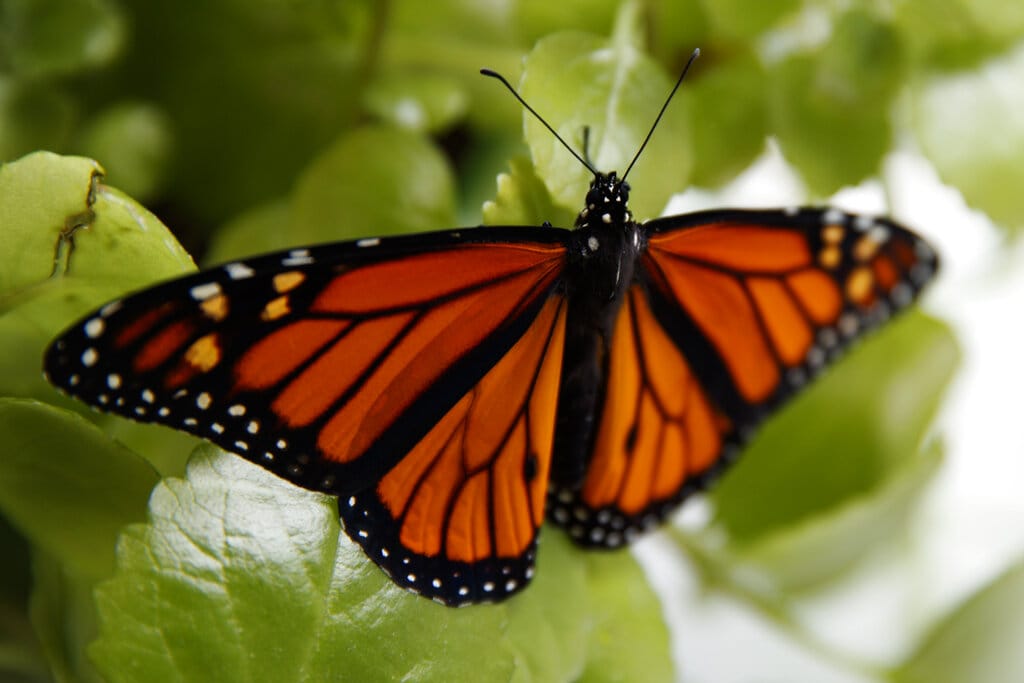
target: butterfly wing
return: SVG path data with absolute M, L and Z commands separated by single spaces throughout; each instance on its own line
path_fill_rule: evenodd
M 151 288 L 106 306 L 69 329 L 46 351 L 45 368 L 52 383 L 102 410 L 195 433 L 299 485 L 342 497 L 340 507 L 347 533 L 401 584 L 452 604 L 500 597 L 525 585 L 531 573 L 536 532 L 542 519 L 561 360 L 565 302 L 557 289 L 565 263 L 565 230 L 525 228 L 484 228 L 337 244 L 276 254 L 227 265 Z
M 890 221 L 849 215 L 835 210 L 804 209 L 799 211 L 714 211 L 660 219 L 644 225 L 648 241 L 637 280 L 628 293 L 617 320 L 610 351 L 608 379 L 600 425 L 584 485 L 578 490 L 551 491 L 550 517 L 585 545 L 614 546 L 663 519 L 687 494 L 704 485 L 728 464 L 762 419 L 842 353 L 852 341 L 912 301 L 937 268 L 936 256 L 919 237 Z

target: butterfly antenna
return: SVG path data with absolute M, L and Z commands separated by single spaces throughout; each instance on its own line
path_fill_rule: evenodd
M 585 159 L 576 152 L 526 101 L 522 98 L 508 81 L 501 74 L 489 69 L 481 69 L 480 74 L 498 79 L 529 112 L 548 129 L 561 144 L 583 165 L 595 176 L 599 175 L 595 168 Z
M 696 48 L 689 58 L 672 90 L 665 101 L 644 140 L 637 151 L 622 177 L 623 182 L 648 143 L 673 97 L 680 86 L 694 60 L 700 55 L 700 49 Z

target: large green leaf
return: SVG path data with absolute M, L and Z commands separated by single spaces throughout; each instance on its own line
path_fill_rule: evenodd
M 923 149 L 943 179 L 960 189 L 968 203 L 983 210 L 996 221 L 1014 229 L 1024 228 L 1024 197 L 1019 190 L 1024 182 L 1024 121 L 1020 115 L 1024 102 L 1024 47 L 983 65 L 982 71 L 957 72 L 934 78 L 915 89 L 913 98 L 914 128 Z
M 557 33 L 541 40 L 527 58 L 520 93 L 570 145 L 582 153 L 583 129 L 590 129 L 590 158 L 597 169 L 606 172 L 617 170 L 621 176 L 640 146 L 672 86 L 672 79 L 638 47 L 631 15 L 624 10 L 611 40 L 583 33 Z M 685 93 L 678 94 L 668 109 L 651 142 L 630 174 L 631 206 L 640 220 L 660 215 L 670 195 L 685 188 L 692 162 L 689 139 L 688 110 Z M 558 204 L 579 211 L 592 176 L 563 146 L 531 116 L 526 113 L 526 136 L 537 172 Z
M 122 526 L 143 520 L 149 492 L 156 483 L 158 475 L 146 461 L 110 439 L 94 425 L 78 415 L 29 400 L 0 398 L 0 433 L 3 437 L 3 455 L 0 459 L 0 509 L 34 545 L 41 547 L 75 574 L 96 579 L 112 573 L 114 542 Z
M 901 472 L 913 458 L 956 367 L 960 352 L 947 327 L 918 313 L 905 314 L 853 352 L 767 424 L 742 459 L 712 493 L 717 505 L 716 520 L 736 543 L 743 545 L 761 540 L 874 491 Z M 835 539 L 838 544 L 849 543 L 851 539 Z
M 561 534 L 549 531 L 542 536 L 537 576 L 527 591 L 504 603 L 455 609 L 440 606 L 396 587 L 340 530 L 335 500 L 297 488 L 238 458 L 204 446 L 190 462 L 186 480 L 165 479 L 151 498 L 149 524 L 132 527 L 120 538 L 117 575 L 97 590 L 102 634 L 91 650 L 97 666 L 110 681 L 219 679 L 224 680 L 486 680 L 555 681 L 576 679 L 585 666 L 592 636 L 610 640 L 621 628 L 613 624 L 629 612 L 647 656 L 604 654 L 604 674 L 630 680 L 663 679 L 668 660 L 667 641 L 656 604 L 627 553 L 606 560 L 616 571 L 602 572 L 600 563 L 591 581 L 586 563 Z M 634 599 L 594 607 L 609 594 L 621 591 L 624 575 Z M 595 608 L 603 615 L 595 627 Z
M 917 650 L 889 679 L 894 683 L 1007 683 L 1024 680 L 1024 610 L 1024 563 L 1018 562 L 996 579 L 976 593 L 935 626 Z

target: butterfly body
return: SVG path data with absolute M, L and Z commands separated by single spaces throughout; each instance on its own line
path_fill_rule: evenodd
M 567 237 L 565 286 L 568 303 L 565 349 L 556 422 L 552 469 L 552 480 L 565 487 L 577 489 L 582 482 L 591 451 L 607 377 L 608 353 L 615 322 L 626 291 L 632 283 L 643 240 L 641 229 L 633 220 L 628 208 L 628 186 L 612 174 L 595 177 L 586 198 L 586 205 L 577 218 L 574 229 Z

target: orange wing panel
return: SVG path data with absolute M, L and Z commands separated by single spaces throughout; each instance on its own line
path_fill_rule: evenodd
M 538 423 L 536 408 L 552 405 L 557 399 L 565 321 L 565 304 L 560 298 L 550 298 L 529 330 L 484 378 L 419 442 L 412 452 L 382 478 L 375 494 L 400 529 L 401 545 L 420 556 L 442 555 L 457 562 L 478 562 L 494 557 L 515 558 L 531 547 L 543 516 L 543 504 L 551 455 L 554 411 L 545 412 Z
M 600 426 L 586 479 L 579 495 L 582 503 L 592 510 L 610 509 L 626 517 L 642 516 L 652 509 L 676 499 L 689 479 L 708 470 L 721 450 L 725 433 L 687 362 L 656 320 L 639 285 L 630 291 L 616 324 L 611 349 L 609 376 Z

